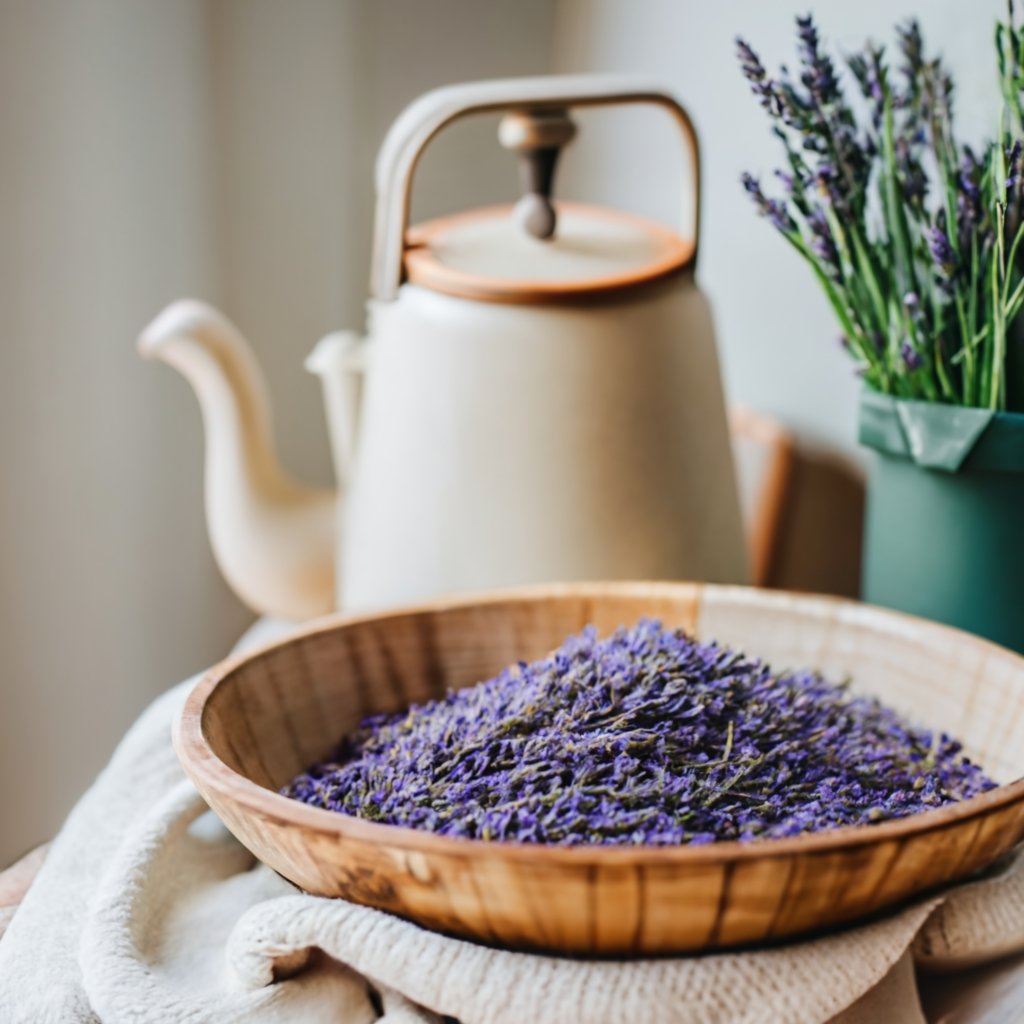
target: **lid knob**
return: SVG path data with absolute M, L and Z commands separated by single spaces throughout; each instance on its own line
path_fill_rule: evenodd
M 520 225 L 536 239 L 550 239 L 554 234 L 558 217 L 551 200 L 555 170 L 562 147 L 569 143 L 576 134 L 576 126 L 565 109 L 552 108 L 511 112 L 503 117 L 499 126 L 499 141 L 505 148 L 519 152 L 521 178 L 524 194 L 515 207 L 515 216 Z

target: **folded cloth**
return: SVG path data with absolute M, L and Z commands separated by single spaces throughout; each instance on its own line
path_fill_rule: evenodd
M 432 933 L 379 911 L 303 894 L 248 855 L 211 814 L 180 770 L 170 745 L 170 725 L 192 684 L 190 680 L 161 697 L 133 726 L 96 782 L 72 812 L 0 945 L 0 1024 L 103 1022 L 107 1024 L 233 1024 L 412 1022 L 437 1024 L 446 1015 L 466 1024 L 671 1022 L 675 1024 L 925 1024 L 915 985 L 911 947 L 931 963 L 967 963 L 1024 948 L 1024 858 L 1010 859 L 986 878 L 916 903 L 884 919 L 823 938 L 757 951 L 646 961 L 588 961 L 499 951 Z M 264 626 L 254 639 L 265 639 L 279 627 Z

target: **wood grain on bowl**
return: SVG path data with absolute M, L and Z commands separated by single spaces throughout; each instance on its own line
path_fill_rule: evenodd
M 911 617 L 834 599 L 708 585 L 615 583 L 539 587 L 447 601 L 377 615 L 323 619 L 289 638 L 214 668 L 196 685 L 176 725 L 174 741 L 183 765 L 213 809 L 255 855 L 305 890 L 374 906 L 448 933 L 504 947 L 602 955 L 643 955 L 717 949 L 794 937 L 862 919 L 991 864 L 1024 836 L 1024 658 L 969 635 Z M 393 711 L 491 677 L 509 663 L 541 657 L 588 623 L 605 632 L 647 616 L 739 647 L 779 668 L 807 666 L 836 678 L 850 677 L 855 691 L 875 694 L 916 721 L 954 733 L 1001 785 L 979 797 L 900 820 L 791 838 L 687 847 L 547 846 L 462 840 L 371 822 L 301 804 L 275 792 L 298 772 L 328 753 L 368 713 Z

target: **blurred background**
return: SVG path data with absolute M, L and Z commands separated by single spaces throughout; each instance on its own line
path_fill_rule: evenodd
M 138 712 L 162 690 L 222 657 L 253 617 L 228 591 L 213 563 L 202 517 L 202 428 L 191 390 L 175 373 L 137 358 L 133 339 L 167 301 L 186 295 L 207 299 L 228 314 L 250 339 L 269 377 L 282 459 L 297 476 L 327 484 L 331 474 L 319 386 L 301 364 L 318 337 L 333 329 L 362 327 L 369 264 L 373 159 L 387 126 L 410 100 L 436 85 L 475 78 L 566 71 L 637 71 L 663 80 L 691 111 L 702 140 L 706 188 L 700 278 L 714 305 L 728 398 L 777 418 L 795 434 L 799 457 L 773 569 L 774 584 L 855 593 L 862 498 L 855 433 L 856 380 L 837 346 L 833 318 L 809 272 L 752 210 L 738 183 L 742 169 L 768 177 L 778 155 L 765 121 L 737 68 L 732 42 L 738 31 L 751 40 L 770 68 L 793 58 L 792 16 L 810 6 L 828 45 L 851 51 L 869 37 L 884 41 L 913 8 L 886 0 L 818 0 L 799 9 L 747 0 L 711 4 L 697 0 L 301 0 L 0 0 L 0 725 L 0 867 L 52 833 Z M 674 222 L 679 208 L 677 143 L 656 112 L 580 115 L 581 133 L 562 166 L 555 194 L 597 200 Z M 518 195 L 516 162 L 496 144 L 494 119 L 458 125 L 430 149 L 417 180 L 413 219 Z M 945 54 L 960 83 L 956 113 L 967 137 L 984 135 L 997 110 L 990 37 L 1002 0 L 974 0 L 968 18 L 960 0 L 930 0 L 921 14 L 926 43 Z

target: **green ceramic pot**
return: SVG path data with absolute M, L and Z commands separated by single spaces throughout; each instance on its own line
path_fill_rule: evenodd
M 892 399 L 866 389 L 860 405 L 860 442 L 875 450 L 869 477 L 863 568 L 863 596 L 866 601 L 948 623 L 1024 652 L 1024 415 Z

